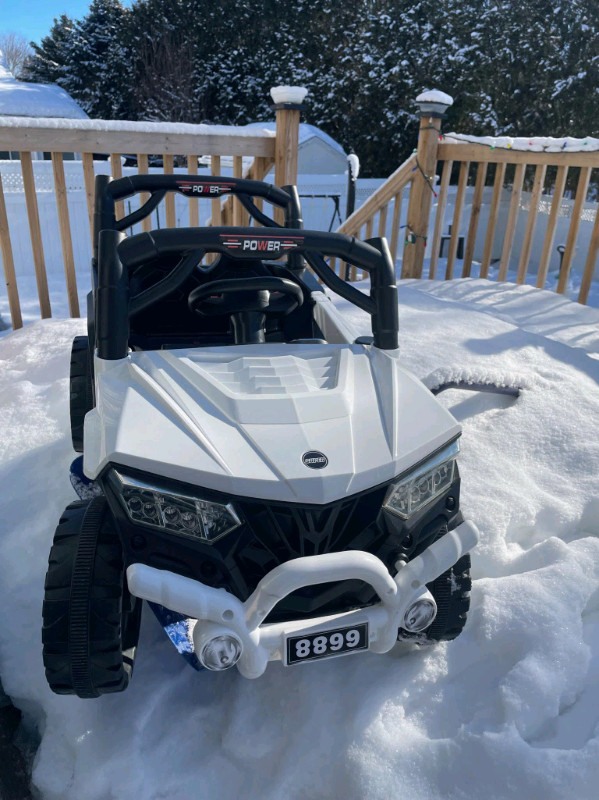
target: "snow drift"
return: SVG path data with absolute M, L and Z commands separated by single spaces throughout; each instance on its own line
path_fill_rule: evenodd
M 6 690 L 40 732 L 41 744 L 33 769 L 33 780 L 45 800 L 232 798 L 271 800 L 310 798 L 453 800 L 483 796 L 497 799 L 592 800 L 599 780 L 599 372 L 597 330 L 569 304 L 560 327 L 525 330 L 546 302 L 546 293 L 512 287 L 513 317 L 502 286 L 498 312 L 487 287 L 484 302 L 473 302 L 456 283 L 433 291 L 430 284 L 400 284 L 400 326 L 404 363 L 421 377 L 440 369 L 527 379 L 520 399 L 448 391 L 441 399 L 463 424 L 461 466 L 463 509 L 479 525 L 483 540 L 473 555 L 472 612 L 464 633 L 456 642 L 421 651 L 369 654 L 292 669 L 272 663 L 261 680 L 247 681 L 235 673 L 195 674 L 175 652 L 151 614 L 145 613 L 135 677 L 127 693 L 91 701 L 53 696 L 43 678 L 40 633 L 44 573 L 53 530 L 64 506 L 74 498 L 67 471 L 73 455 L 68 436 L 67 376 L 71 338 L 84 330 L 82 321 L 43 321 L 0 339 L 0 521 L 0 670 Z M 360 333 L 369 333 L 366 318 L 341 301 Z

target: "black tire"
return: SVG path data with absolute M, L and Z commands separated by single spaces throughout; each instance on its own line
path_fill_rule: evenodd
M 43 658 L 47 681 L 56 694 L 76 694 L 83 699 L 126 690 L 132 674 L 140 625 L 142 601 L 129 595 L 126 585 L 122 547 L 104 496 L 88 501 L 78 501 L 70 504 L 63 514 L 55 533 L 46 576 L 42 628 Z
M 398 640 L 412 642 L 421 645 L 433 644 L 440 641 L 450 641 L 456 638 L 462 631 L 466 623 L 470 604 L 471 579 L 470 575 L 471 561 L 470 554 L 466 554 L 448 570 L 432 582 L 426 585 L 437 603 L 437 614 L 432 624 L 424 631 L 420 633 L 411 633 L 401 629 L 398 633 Z M 455 526 L 463 521 L 461 515 Z
M 70 373 L 70 413 L 72 442 L 74 450 L 79 453 L 83 453 L 83 428 L 85 415 L 94 407 L 93 382 L 93 370 L 87 336 L 76 336 L 73 341 L 71 352 Z

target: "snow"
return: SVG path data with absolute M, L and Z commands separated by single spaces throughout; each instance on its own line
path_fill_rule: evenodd
M 127 693 L 88 701 L 52 695 L 44 681 L 40 649 L 40 621 L 44 574 L 53 530 L 64 506 L 74 498 L 67 471 L 73 455 L 68 437 L 68 365 L 71 338 L 85 330 L 81 320 L 40 321 L 0 338 L 0 518 L 3 522 L 0 543 L 0 672 L 5 688 L 42 738 L 33 769 L 33 782 L 44 800 L 103 800 L 130 796 L 144 800 L 210 799 L 279 800 L 306 798 L 468 800 L 480 794 L 496 799 L 594 800 L 599 779 L 599 590 L 599 369 L 595 310 L 525 287 L 464 280 L 399 283 L 401 348 L 404 364 L 422 378 L 440 369 L 463 375 L 488 374 L 527 382 L 519 400 L 453 391 L 439 397 L 464 426 L 460 461 L 463 511 L 479 525 L 483 539 L 473 555 L 472 611 L 464 634 L 454 642 L 422 651 L 398 650 L 383 656 L 368 654 L 292 669 L 273 664 L 259 681 L 247 681 L 235 673 L 194 673 L 176 653 L 151 614 L 145 613 L 135 676 Z M 336 300 L 360 335 L 370 332 L 367 317 L 344 301 Z
M 266 125 L 261 124 L 253 128 L 237 126 L 160 122 L 88 119 L 71 119 L 57 118 L 23 119 L 21 116 L 0 116 L 0 127 L 37 128 L 46 128 L 83 131 L 145 133 L 180 134 L 246 137 L 275 138 L 275 130 L 268 130 Z
M 436 103 L 443 104 L 449 107 L 449 106 L 453 105 L 454 100 L 450 95 L 438 90 L 427 90 L 418 95 L 416 99 L 416 103 Z
M 65 90 L 55 85 L 22 82 L 15 79 L 12 74 L 3 64 L 3 57 L 0 50 L 0 115 L 12 115 L 23 124 L 23 117 L 60 117 L 76 119 L 86 119 L 87 115 Z
M 348 159 L 348 163 L 352 178 L 355 180 L 358 178 L 360 170 L 360 161 L 358 156 L 354 153 L 350 153 L 347 157 Z
M 480 279 L 457 279 L 452 281 L 436 280 L 431 281 L 403 280 L 402 285 L 413 287 L 441 299 L 466 303 L 482 311 L 488 311 L 498 318 L 518 326 L 524 330 L 575 347 L 580 347 L 591 356 L 599 359 L 599 308 L 590 306 L 582 306 L 553 291 L 539 291 L 535 287 L 526 285 L 517 287 L 512 283 L 501 283 Z M 598 297 L 591 298 L 596 302 Z
M 460 383 L 468 386 L 483 385 L 501 388 L 511 388 L 519 391 L 530 386 L 524 375 L 518 375 L 500 372 L 493 370 L 471 369 L 453 366 L 447 366 L 435 370 L 427 376 L 422 378 L 422 382 L 433 392 L 441 387 L 451 383 Z
M 533 152 L 589 152 L 599 150 L 599 139 L 591 137 L 577 138 L 568 136 L 564 137 L 521 137 L 499 136 L 472 136 L 450 132 L 442 136 L 445 143 L 463 143 L 480 144 L 499 149 L 509 149 Z
M 302 104 L 308 92 L 307 88 L 298 86 L 290 86 L 282 85 L 270 88 L 270 94 L 274 103 L 277 104 L 281 103 Z

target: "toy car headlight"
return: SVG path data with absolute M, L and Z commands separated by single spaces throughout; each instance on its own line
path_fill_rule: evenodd
M 383 507 L 402 518 L 407 519 L 450 487 L 454 476 L 455 461 L 459 450 L 459 445 L 457 440 L 438 453 L 432 458 L 391 486 L 384 502 Z
M 133 522 L 147 526 L 159 528 L 173 533 L 201 540 L 210 544 L 241 525 L 241 520 L 232 504 L 221 504 L 196 496 L 174 493 L 123 474 L 112 468 L 109 479 L 115 489 L 128 516 Z

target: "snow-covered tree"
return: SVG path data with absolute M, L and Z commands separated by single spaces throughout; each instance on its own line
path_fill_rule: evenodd
M 310 90 L 304 119 L 318 125 L 360 156 L 364 174 L 388 175 L 414 148 L 418 123 L 413 100 L 422 89 L 434 87 L 449 92 L 455 99 L 445 127 L 473 134 L 599 135 L 599 4 L 583 0 L 459 0 L 263 0 L 139 0 L 127 8 L 117 0 L 93 0 L 88 14 L 76 23 L 63 15 L 38 46 L 28 72 L 30 79 L 60 83 L 94 116 L 239 124 L 271 117 L 269 88 L 279 83 L 302 84 Z
M 134 74 L 128 59 L 126 13 L 120 0 L 93 0 L 85 18 L 76 23 L 70 48 L 71 64 L 71 78 L 69 90 L 91 117 L 118 118 L 129 110 L 131 93 L 134 82 Z
M 180 121 L 190 121 L 196 118 L 194 66 L 196 45 L 195 40 L 199 24 L 197 17 L 197 2 L 183 0 L 148 0 L 133 5 L 127 21 L 127 50 L 134 76 L 132 91 L 132 113 L 135 118 Z
M 73 70 L 73 65 L 70 61 L 72 39 L 75 26 L 75 22 L 63 13 L 59 18 L 55 19 L 48 35 L 43 37 L 39 45 L 32 41 L 33 56 L 29 60 L 21 77 L 26 80 L 34 81 L 42 83 L 56 83 L 66 88 Z

